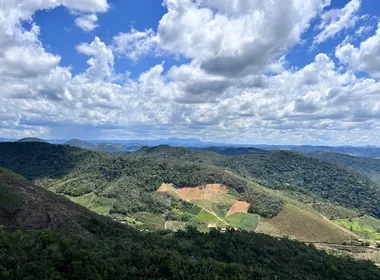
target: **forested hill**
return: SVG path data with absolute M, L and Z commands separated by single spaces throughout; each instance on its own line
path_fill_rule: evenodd
M 170 182 L 179 187 L 184 186 L 196 186 L 201 184 L 214 183 L 224 184 L 241 192 L 245 191 L 246 180 L 222 168 L 212 165 L 207 165 L 195 162 L 179 160 L 170 160 L 158 158 L 131 157 L 127 156 L 119 157 L 108 157 L 104 154 L 64 145 L 55 145 L 40 143 L 0 143 L 0 166 L 21 174 L 27 178 L 33 180 L 42 186 L 58 193 L 75 197 L 87 195 L 91 205 L 105 215 L 112 213 L 127 215 L 138 211 L 155 212 L 163 212 L 171 209 L 171 201 L 155 192 L 163 182 Z
M 223 146 L 219 147 L 210 147 L 196 148 L 198 147 L 188 148 L 195 151 L 199 150 L 215 152 L 221 155 L 230 156 L 236 155 L 257 154 L 266 154 L 270 152 L 268 151 L 267 151 L 251 147 L 226 147 Z
M 271 237 L 263 234 L 229 231 L 225 233 L 214 231 L 204 234 L 190 228 L 185 232 L 172 233 L 166 232 L 144 233 L 89 212 L 57 195 L 44 191 L 17 175 L 1 169 L 0 178 L 0 226 L 0 279 L 359 279 L 374 280 L 380 278 L 380 271 L 370 261 L 355 261 L 349 258 L 336 257 L 296 241 Z M 83 230 L 67 230 L 74 225 Z M 13 230 L 14 225 L 23 230 Z M 85 212 L 87 219 L 83 219 Z
M 166 202 L 159 200 L 151 192 L 155 191 L 163 182 L 169 182 L 179 186 L 192 186 L 208 183 L 221 183 L 235 189 L 240 193 L 245 191 L 246 182 L 244 178 L 258 182 L 269 188 L 276 189 L 306 192 L 349 208 L 361 209 L 376 217 L 380 217 L 380 191 L 377 185 L 364 176 L 344 167 L 297 153 L 286 151 L 280 151 L 267 154 L 257 154 L 237 156 L 223 156 L 207 151 L 192 151 L 186 148 L 165 146 L 151 147 L 145 147 L 130 155 L 119 157 L 108 157 L 101 153 L 60 145 L 54 145 L 43 143 L 0 143 L 0 166 L 21 174 L 29 179 L 38 180 L 43 186 L 63 194 L 74 196 L 79 196 L 91 193 L 105 198 L 104 203 L 113 207 L 105 212 L 113 211 L 124 213 L 132 211 L 152 211 L 151 207 L 162 209 Z
M 319 197 L 349 208 L 363 209 L 368 213 L 380 218 L 380 191 L 377 185 L 367 178 L 367 177 L 342 166 L 298 153 L 289 151 L 277 151 L 267 154 L 255 154 L 223 157 L 209 151 L 191 151 L 187 149 L 167 146 L 160 146 L 158 147 L 141 149 L 130 156 L 144 157 L 163 158 L 168 160 L 191 161 L 211 164 L 220 167 L 227 168 L 240 175 L 254 180 L 264 185 L 268 188 L 286 190 L 305 191 L 316 195 Z
M 5 142 L 0 144 L 0 166 L 11 170 L 22 175 L 28 179 L 33 180 L 39 178 L 59 178 L 69 173 L 80 164 L 85 164 L 107 158 L 105 155 L 84 149 L 77 148 L 64 145 L 57 145 L 39 142 L 27 142 L 23 143 Z
M 328 162 L 339 164 L 350 168 L 355 171 L 367 176 L 376 183 L 380 185 L 380 159 L 377 159 L 365 157 L 357 157 L 345 154 L 338 153 L 320 152 L 316 152 L 309 154 L 312 156 Z

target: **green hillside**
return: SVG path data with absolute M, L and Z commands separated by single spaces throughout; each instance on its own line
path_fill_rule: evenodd
M 26 137 L 28 138 L 23 138 L 16 141 L 16 142 L 21 143 L 33 142 L 48 143 L 44 140 L 39 138 L 31 137 Z
M 226 147 L 222 146 L 224 147 L 214 147 L 194 148 L 188 148 L 195 151 L 209 151 L 217 153 L 221 155 L 228 156 L 242 155 L 253 154 L 266 154 L 270 152 L 263 150 L 251 147 Z
M 64 144 L 69 146 L 81 148 L 91 150 L 97 150 L 97 145 L 93 143 L 90 142 L 77 139 L 72 139 L 68 141 L 64 143 Z
M 345 154 L 337 153 L 319 152 L 315 152 L 310 154 L 312 156 L 328 162 L 339 164 L 349 168 L 370 178 L 374 183 L 380 184 L 380 159 L 377 159 L 365 157 L 357 157 Z
M 327 200 L 348 208 L 361 209 L 370 214 L 376 217 L 380 217 L 380 191 L 376 184 L 364 176 L 344 167 L 297 153 L 288 151 L 278 151 L 268 154 L 258 154 L 224 157 L 211 152 L 199 151 L 194 152 L 184 148 L 171 147 L 167 146 L 160 146 L 153 148 L 147 148 L 136 152 L 132 155 L 139 157 L 163 158 L 168 160 L 175 159 L 183 161 L 199 162 L 228 169 L 242 176 L 253 180 L 269 188 L 281 190 L 296 193 L 299 195 L 306 194 L 315 198 Z
M 41 189 L 17 175 L 0 169 L 0 185 L 2 189 L 0 203 L 0 224 L 6 225 L 0 228 L 0 279 L 256 279 L 379 279 L 380 271 L 369 261 L 357 261 L 344 257 L 335 257 L 313 247 L 292 240 L 275 238 L 261 234 L 229 231 L 225 233 L 214 231 L 206 234 L 190 229 L 176 233 L 161 232 L 151 233 L 143 233 L 90 212 L 59 196 Z M 30 213 L 32 209 L 34 224 L 23 218 L 25 213 Z M 49 215 L 50 219 L 43 220 L 44 215 Z M 68 230 L 75 225 L 78 230 Z M 13 230 L 14 225 L 23 230 Z
M 151 148 L 144 148 L 130 155 L 111 157 L 101 153 L 62 145 L 54 145 L 43 143 L 0 143 L 0 166 L 10 169 L 21 174 L 44 188 L 65 196 L 71 200 L 99 214 L 126 222 L 138 228 L 152 230 L 165 228 L 165 221 L 185 222 L 205 230 L 204 223 L 198 224 L 203 219 L 209 219 L 202 214 L 197 218 L 202 209 L 193 214 L 196 209 L 190 210 L 195 202 L 186 203 L 171 195 L 156 192 L 163 183 L 172 183 L 176 188 L 189 187 L 210 184 L 221 184 L 227 186 L 230 194 L 250 203 L 249 213 L 259 215 L 264 218 L 273 219 L 284 213 L 284 205 L 291 203 L 299 210 L 292 213 L 302 212 L 304 208 L 314 216 L 306 215 L 312 220 L 321 220 L 320 214 L 333 219 L 359 216 L 365 213 L 376 215 L 380 205 L 375 203 L 378 196 L 378 191 L 369 180 L 354 172 L 339 166 L 290 152 L 278 152 L 270 154 L 225 157 L 208 151 L 191 151 L 187 149 L 162 146 Z M 219 203 L 211 203 L 209 209 L 222 219 L 228 210 L 227 206 Z M 300 232 L 308 234 L 309 230 L 304 228 L 297 228 Z M 197 201 L 196 204 L 203 207 L 207 201 Z M 351 209 L 331 203 L 337 201 Z M 286 226 L 279 223 L 278 231 Z M 318 240 L 324 240 L 326 236 L 320 235 Z M 302 235 L 289 232 L 289 235 L 298 236 Z M 334 230 L 341 233 L 337 226 Z M 220 221 L 215 223 L 221 225 Z

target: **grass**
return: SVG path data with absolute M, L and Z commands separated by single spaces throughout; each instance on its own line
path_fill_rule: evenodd
M 364 216 L 364 217 L 352 219 L 342 220 L 338 220 L 334 221 L 335 223 L 348 229 L 364 238 L 369 239 L 380 240 L 380 220 L 374 218 L 369 216 Z
M 202 209 L 197 216 L 198 219 L 202 221 L 210 223 L 214 223 L 216 224 L 218 220 L 217 217 L 208 212 L 203 209 Z
M 112 206 L 113 200 L 111 199 L 103 198 L 105 197 L 100 198 L 94 194 L 90 193 L 82 196 L 77 197 L 67 196 L 70 200 L 97 213 L 98 214 L 106 216 L 108 215 Z M 109 206 L 103 206 L 105 205 L 111 205 Z
M 147 212 L 138 212 L 133 214 L 136 221 L 137 221 L 142 223 L 141 228 L 151 231 L 161 230 L 164 229 L 165 223 L 166 222 L 163 216 Z
M 231 207 L 233 205 L 229 204 L 213 204 L 212 207 L 213 212 L 214 212 L 220 217 L 225 217 L 227 213 Z
M 173 231 L 184 230 L 186 226 L 186 224 L 185 222 L 175 221 L 167 221 L 165 224 L 165 229 Z
M 277 236 L 287 236 L 293 239 L 297 239 L 301 241 L 310 242 L 321 242 L 342 243 L 350 239 L 349 234 L 338 227 L 332 222 L 328 220 L 325 220 L 320 216 L 314 213 L 291 204 L 285 204 L 283 210 L 276 217 L 269 219 L 261 219 L 256 230 L 259 232 Z
M 236 213 L 226 217 L 227 222 L 229 222 L 232 227 L 240 228 L 243 230 L 250 231 L 254 231 L 256 228 L 258 224 L 259 220 L 259 216 L 254 214 L 244 213 Z
M 228 188 L 228 194 L 237 198 L 237 197 L 241 196 L 240 195 L 236 190 L 232 188 Z
M 196 199 L 198 200 L 191 200 L 190 203 L 192 203 L 196 205 L 200 206 L 200 208 L 203 208 L 207 210 L 212 212 L 213 210 L 213 204 L 210 200 L 204 199 L 198 199 L 200 200 Z
M 190 210 L 189 209 L 189 213 L 195 215 L 195 216 L 199 214 L 200 211 L 201 213 L 202 209 L 202 208 L 197 205 L 194 204 Z

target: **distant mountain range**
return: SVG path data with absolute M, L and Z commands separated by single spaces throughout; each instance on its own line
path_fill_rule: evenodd
M 204 142 L 195 138 L 172 138 L 152 140 L 85 140 L 73 139 L 69 140 L 61 139 L 44 139 L 29 137 L 18 140 L 4 138 L 0 138 L 0 142 L 47 142 L 53 144 L 64 144 L 77 147 L 114 154 L 118 154 L 128 152 L 132 152 L 137 150 L 144 146 L 152 147 L 162 145 L 168 145 L 178 147 L 186 147 L 195 150 L 206 150 L 215 152 L 222 155 L 241 155 L 262 153 L 266 153 L 270 151 L 281 150 L 288 150 L 308 154 L 318 152 L 322 152 L 337 153 L 355 156 L 374 158 L 380 158 L 380 147 L 376 146 L 325 146 L 303 145 L 284 145 L 248 144 L 239 144 L 208 142 Z

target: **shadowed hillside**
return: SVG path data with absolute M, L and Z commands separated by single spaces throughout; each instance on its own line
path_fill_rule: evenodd
M 55 228 L 64 229 L 71 232 L 78 232 L 83 230 L 81 224 L 88 220 L 96 215 L 82 207 L 61 196 L 58 196 L 40 187 L 36 186 L 29 182 L 21 176 L 4 169 L 0 168 L 0 224 L 11 228 L 28 229 Z

